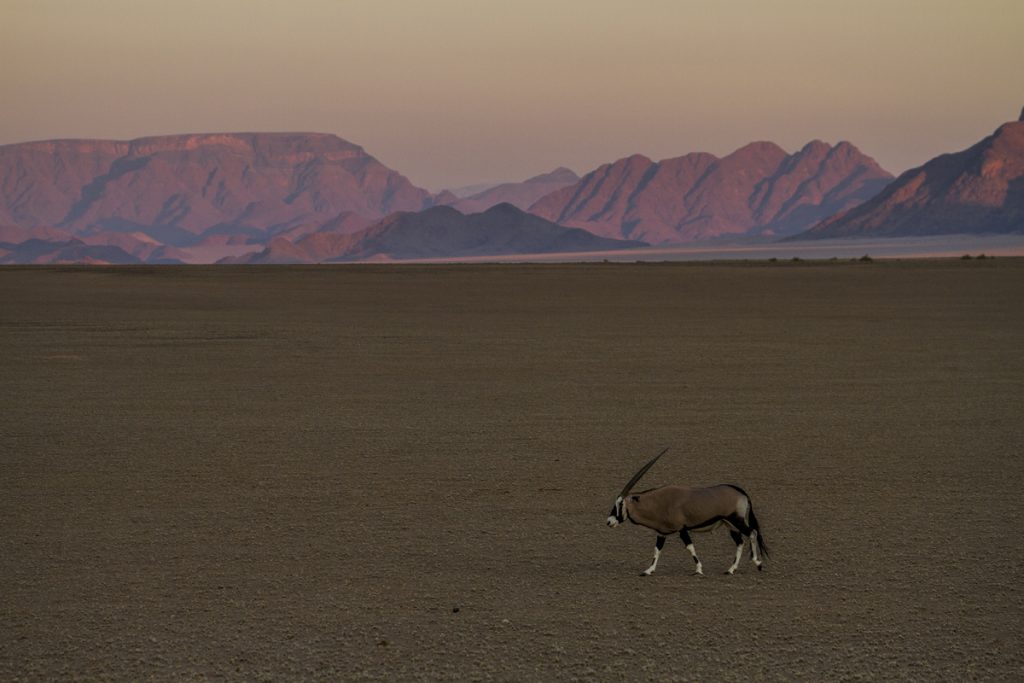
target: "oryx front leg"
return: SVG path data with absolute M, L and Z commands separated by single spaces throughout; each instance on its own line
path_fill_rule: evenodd
M 680 537 L 687 549 L 691 554 L 695 563 L 695 574 L 698 575 L 703 576 L 702 565 L 696 553 L 692 539 L 687 531 L 685 529 L 680 532 Z
M 744 538 L 742 534 L 737 531 L 730 530 L 730 535 L 736 546 L 736 553 L 734 563 L 726 570 L 725 574 L 732 575 L 737 570 L 740 563 L 744 547 Z
M 661 551 L 665 543 L 666 537 L 658 534 L 656 542 L 656 547 L 654 553 L 653 563 L 645 570 L 641 574 L 641 576 L 649 576 L 655 571 Z

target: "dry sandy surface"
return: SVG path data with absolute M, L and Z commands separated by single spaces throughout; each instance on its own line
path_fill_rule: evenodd
M 0 269 L 0 680 L 361 679 L 637 680 L 1016 679 L 1024 669 L 1024 545 L 1019 537 L 1024 485 L 1024 260 L 630 265 L 61 268 Z M 636 576 L 651 560 L 654 532 L 631 525 L 609 530 L 604 521 L 614 497 L 633 471 L 665 445 L 673 447 L 640 484 L 737 482 L 751 494 L 772 553 L 766 571 L 723 576 L 733 551 L 724 531 L 695 537 L 708 577 L 692 576 L 692 562 L 677 538 L 670 539 L 654 577 Z

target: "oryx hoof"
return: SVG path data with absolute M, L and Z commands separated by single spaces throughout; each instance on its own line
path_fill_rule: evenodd
M 724 573 L 726 575 L 730 575 L 728 576 L 734 575 L 735 571 L 735 569 L 727 569 Z
M 764 569 L 763 565 L 761 564 L 757 564 L 756 566 L 758 571 L 763 571 Z
M 640 573 L 639 576 L 643 577 L 647 577 L 651 575 L 651 573 L 646 571 L 644 571 Z

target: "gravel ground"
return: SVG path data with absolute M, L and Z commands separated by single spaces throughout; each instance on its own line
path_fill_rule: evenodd
M 234 680 L 363 679 L 632 680 L 1017 679 L 1024 671 L 1021 519 L 1024 482 L 1024 259 L 978 261 L 440 266 L 0 268 L 0 680 Z M 673 447 L 640 484 L 736 482 L 751 494 L 772 553 L 764 573 L 745 562 L 736 576 L 722 576 L 734 553 L 725 531 L 695 537 L 707 577 L 692 576 L 692 561 L 676 537 L 669 540 L 654 577 L 636 576 L 651 560 L 655 533 L 632 525 L 608 530 L 604 519 L 624 480 L 665 445 Z

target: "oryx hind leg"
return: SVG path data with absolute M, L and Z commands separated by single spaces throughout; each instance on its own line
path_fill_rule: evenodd
M 695 563 L 695 574 L 703 576 L 702 565 L 696 553 L 692 539 L 686 529 L 680 531 L 680 537 L 686 548 L 691 554 Z
M 645 570 L 641 574 L 641 576 L 649 576 L 655 571 L 661 551 L 666 541 L 666 537 L 658 534 L 656 541 L 656 547 L 654 553 L 653 563 Z
M 738 514 L 730 521 L 742 535 L 750 539 L 751 559 L 759 571 L 763 569 L 763 565 L 760 555 L 757 539 L 758 531 L 751 524 L 752 511 L 750 505 L 749 500 L 744 500 L 740 510 L 743 514 Z M 736 566 L 739 562 L 739 553 L 737 556 Z M 737 550 L 742 552 L 742 546 Z
M 734 563 L 726 570 L 726 574 L 731 575 L 735 573 L 740 563 L 744 547 L 744 536 L 737 530 L 729 529 L 730 536 L 736 545 L 736 553 Z
M 752 561 L 759 571 L 763 569 L 763 564 L 760 555 L 757 540 L 758 531 L 752 529 L 749 535 L 751 551 L 751 559 Z

